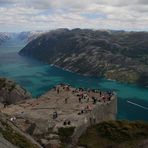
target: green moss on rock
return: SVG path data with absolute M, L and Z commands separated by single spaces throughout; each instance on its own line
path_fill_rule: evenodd
M 13 129 L 7 122 L 1 121 L 0 121 L 3 126 L 3 127 L 4 128 L 0 127 L 0 132 L 6 140 L 7 140 L 14 145 L 20 148 L 37 148 L 39 147 L 35 144 L 31 143 L 31 141 L 22 135 L 18 132 Z
M 139 74 L 137 72 L 126 70 L 120 70 L 116 69 L 116 70 L 107 71 L 104 75 L 107 79 L 108 78 L 120 81 L 121 82 L 136 83 L 137 82 L 139 78 Z
M 64 143 L 70 143 L 71 141 L 71 136 L 73 135 L 75 128 L 76 127 L 65 127 L 67 128 L 62 127 L 58 129 L 58 133 L 60 137 L 61 142 Z
M 103 122 L 88 128 L 87 130 L 79 139 L 78 145 L 90 148 L 99 148 L 108 147 L 133 148 L 139 148 L 139 145 L 142 145 L 143 141 L 148 139 L 148 123 L 138 121 L 134 122 L 126 121 L 105 121 L 107 122 Z

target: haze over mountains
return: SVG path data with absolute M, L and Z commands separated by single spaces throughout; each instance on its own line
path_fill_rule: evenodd
M 17 33 L 13 32 L 15 33 L 5 32 L 0 32 L 0 45 L 6 41 L 12 38 L 17 38 L 27 43 L 39 36 L 39 35 L 43 33 L 43 31 L 22 31 L 24 32 Z
M 34 39 L 35 39 L 44 32 L 42 31 L 29 31 L 25 32 L 25 31 L 18 34 L 18 38 L 25 41 L 27 43 Z
M 39 59 L 40 60 L 60 67 L 74 72 L 86 75 L 101 76 L 108 77 L 106 78 L 132 83 L 136 83 L 148 86 L 148 32 L 127 32 L 123 31 L 101 30 L 81 29 L 77 28 L 72 30 L 66 29 L 59 29 L 51 31 L 40 36 L 33 40 L 20 51 L 20 54 L 23 55 Z
M 10 34 L 5 32 L 0 32 L 0 45 L 5 41 L 9 39 L 10 38 Z

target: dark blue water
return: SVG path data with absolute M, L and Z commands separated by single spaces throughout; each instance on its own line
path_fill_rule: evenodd
M 50 66 L 41 62 L 18 55 L 18 51 L 23 47 L 25 46 L 25 43 L 15 38 L 10 40 L 6 42 L 2 45 L 0 47 L 0 76 L 3 76 L 14 80 L 23 86 L 29 91 L 31 92 L 34 97 L 39 96 L 44 93 L 57 84 L 62 83 L 68 83 L 75 87 L 94 88 L 105 90 L 112 90 L 116 91 L 119 99 L 118 100 L 118 119 L 140 120 L 144 120 L 148 121 L 148 88 L 141 87 L 139 86 L 119 83 L 115 81 L 111 81 L 106 79 L 93 77 L 89 77 L 83 76 L 65 71 L 56 67 Z M 129 103 L 126 101 L 130 101 L 134 103 L 136 104 Z

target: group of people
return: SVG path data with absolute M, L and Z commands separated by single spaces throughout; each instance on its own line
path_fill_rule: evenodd
M 64 126 L 69 125 L 71 125 L 71 121 L 69 120 L 65 120 L 63 123 Z
M 69 84 L 65 85 L 67 84 L 59 84 L 58 86 L 54 87 L 54 89 L 57 93 L 58 95 L 60 93 L 62 89 L 66 91 L 70 91 L 70 85 Z
M 115 94 L 114 93 L 110 91 L 104 92 L 101 91 L 96 89 L 90 89 L 78 88 L 72 89 L 70 85 L 61 84 L 56 87 L 55 88 L 55 92 L 56 90 L 57 94 L 61 93 L 63 90 L 68 92 L 71 91 L 76 97 L 77 95 L 78 101 L 78 102 L 84 106 L 81 107 L 79 113 L 78 111 L 78 115 L 80 115 L 90 112 L 90 117 L 84 121 L 87 122 L 87 120 L 91 123 L 89 124 L 94 124 L 96 123 L 96 119 L 94 115 L 91 116 L 92 112 L 91 112 L 94 106 L 97 102 L 104 102 L 111 101 L 111 97 Z M 64 120 L 63 124 L 64 126 L 69 125 L 71 125 L 71 121 L 69 120 Z M 58 114 L 56 110 L 54 113 L 53 111 L 53 119 L 56 119 L 58 116 Z M 69 97 L 65 97 L 64 101 L 66 105 L 68 103 Z M 83 103 L 83 102 L 87 102 L 87 104 L 83 105 Z

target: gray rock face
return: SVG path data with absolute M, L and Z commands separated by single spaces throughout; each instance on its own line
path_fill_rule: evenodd
M 0 136 L 0 148 L 18 148 L 16 147 L 9 142 L 7 140 Z
M 8 117 L 9 116 L 3 115 L 5 114 L 0 113 L 0 148 L 18 148 L 22 147 L 27 148 L 42 148 L 32 137 L 24 133 L 20 130 L 16 127 L 18 126 L 14 126 L 14 122 L 13 124 Z
M 36 58 L 43 61 L 63 68 L 71 71 L 87 75 L 104 76 L 108 78 L 131 83 L 135 82 L 141 84 L 148 85 L 148 32 L 135 32 L 113 31 L 103 31 L 95 30 L 97 31 L 86 29 L 75 29 L 71 30 L 65 29 L 58 29 L 44 34 L 32 41 L 25 47 L 20 51 L 20 54 L 23 55 Z
M 16 102 L 28 99 L 32 98 L 31 97 L 31 95 L 24 89 L 15 83 L 15 82 L 8 80 L 4 78 L 0 78 L 0 102 L 4 104 L 15 104 Z

